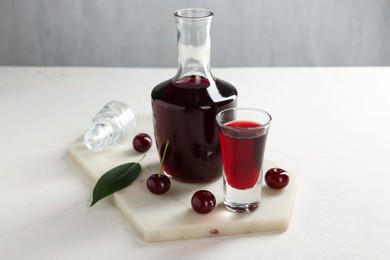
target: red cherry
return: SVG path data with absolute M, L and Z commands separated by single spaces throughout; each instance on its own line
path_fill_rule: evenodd
M 267 185 L 271 188 L 276 189 L 282 189 L 287 186 L 289 182 L 289 178 L 288 174 L 285 170 L 278 168 L 272 168 L 268 170 L 265 175 L 265 181 Z
M 144 133 L 139 133 L 141 134 L 136 135 L 133 140 L 133 148 L 137 151 L 141 153 L 143 153 L 149 150 L 152 144 L 152 140 L 150 136 L 148 134 Z
M 170 179 L 166 175 L 160 174 L 152 174 L 147 180 L 147 187 L 149 191 L 155 194 L 162 194 L 167 192 L 170 188 L 171 183 Z
M 195 211 L 199 213 L 204 214 L 211 212 L 214 208 L 216 204 L 216 200 L 214 195 L 209 191 L 205 190 L 199 190 L 194 193 L 192 197 L 191 202 L 192 207 Z
M 169 144 L 169 142 L 167 139 L 164 150 L 162 158 L 160 164 L 160 170 L 158 174 L 154 174 L 149 177 L 147 181 L 147 187 L 149 191 L 155 194 L 161 194 L 165 193 L 169 190 L 171 183 L 170 178 L 163 174 L 163 170 L 162 167 Z

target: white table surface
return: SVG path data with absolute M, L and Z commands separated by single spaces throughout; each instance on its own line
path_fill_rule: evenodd
M 262 233 L 225 237 L 155 243 L 145 243 L 131 225 L 109 200 L 104 200 L 89 208 L 93 184 L 67 154 L 67 147 L 86 130 L 93 115 L 109 100 L 121 100 L 130 104 L 136 113 L 151 113 L 150 92 L 156 84 L 174 75 L 177 69 L 107 68 L 44 68 L 0 67 L 0 196 L 0 259 L 173 259 L 307 259 L 390 259 L 390 68 L 230 68 L 213 70 L 214 75 L 235 84 L 239 92 L 239 105 L 263 108 L 274 115 L 267 146 L 266 157 L 285 165 L 300 176 L 289 230 L 281 233 Z

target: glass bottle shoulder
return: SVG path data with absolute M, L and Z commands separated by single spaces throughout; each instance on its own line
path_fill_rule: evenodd
M 237 96 L 237 90 L 233 85 L 225 81 L 218 79 L 216 79 L 210 83 L 207 79 L 200 77 L 192 77 L 183 78 L 178 81 L 171 79 L 158 84 L 152 91 L 151 95 L 153 102 L 158 100 L 161 102 L 182 106 L 190 107 L 224 105 L 236 100 Z

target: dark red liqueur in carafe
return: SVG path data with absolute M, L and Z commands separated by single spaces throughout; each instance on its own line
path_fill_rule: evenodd
M 152 92 L 152 105 L 154 117 L 155 135 L 156 142 L 161 156 L 166 142 L 168 139 L 170 142 L 163 165 L 163 170 L 168 174 L 176 179 L 184 181 L 197 182 L 209 181 L 217 178 L 221 175 L 222 171 L 218 132 L 215 120 L 215 115 L 224 109 L 236 106 L 237 91 L 232 85 L 224 81 L 217 79 L 211 84 L 206 78 L 191 76 L 178 81 L 170 80 L 164 82 L 155 87 Z
M 177 41 L 178 45 L 178 72 L 174 77 L 157 85 L 152 91 L 151 95 L 152 99 L 153 119 L 156 144 L 161 157 L 167 141 L 169 140 L 169 144 L 163 165 L 164 172 L 178 180 L 189 182 L 202 182 L 214 180 L 222 175 L 222 166 L 218 132 L 215 117 L 221 110 L 236 106 L 237 90 L 230 84 L 213 76 L 210 70 L 210 30 L 213 14 L 210 10 L 189 8 L 176 11 L 175 15 L 178 35 Z

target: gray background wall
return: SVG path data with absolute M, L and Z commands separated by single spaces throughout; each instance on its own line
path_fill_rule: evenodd
M 201 1 L 173 0 L 0 0 L 0 65 L 47 66 L 120 66 L 143 67 L 176 67 L 176 31 L 173 14 L 176 9 L 187 7 L 203 7 L 213 10 L 215 14 L 212 30 L 212 67 L 254 66 L 359 66 L 390 65 L 390 0 L 205 0 Z

